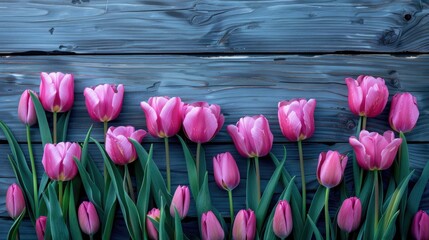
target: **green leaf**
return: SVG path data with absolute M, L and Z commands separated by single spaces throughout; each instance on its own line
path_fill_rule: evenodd
M 40 199 L 43 195 L 45 191 L 50 180 L 46 173 L 44 172 L 42 176 L 41 180 L 39 184 L 39 188 L 38 193 Z
M 146 226 L 146 215 L 148 211 L 149 200 L 150 194 L 151 176 L 151 172 L 149 170 L 149 162 L 147 162 L 146 167 L 144 173 L 144 178 L 140 188 L 139 193 L 137 200 L 137 208 L 139 212 L 140 220 L 140 227 L 143 231 L 144 239 L 147 239 Z
M 69 182 L 63 182 L 63 183 L 65 186 L 65 191 L 64 189 L 63 195 L 62 206 L 61 206 L 64 219 L 67 219 L 68 217 L 68 210 L 70 198 L 69 191 L 70 193 L 70 186 Z
M 197 175 L 197 169 L 196 171 L 195 161 L 187 145 L 183 139 L 178 135 L 177 136 L 178 138 L 181 143 L 183 150 L 187 168 L 189 183 L 189 184 L 193 198 L 196 199 L 198 195 L 199 191 L 199 186 L 200 186 Z
M 8 240 L 14 240 L 18 239 L 19 228 L 20 224 L 22 221 L 26 213 L 26 208 L 24 208 L 24 209 L 20 215 L 14 221 L 14 222 L 9 230 L 7 237 Z
M 165 224 L 166 221 L 165 206 L 164 200 L 161 196 L 160 218 L 159 227 L 159 239 L 164 239 L 168 240 L 169 238 L 167 233 Z
M 199 168 L 199 185 L 201 186 L 204 180 L 204 175 L 206 172 L 206 164 L 205 151 L 203 147 L 201 145 L 200 147 L 200 151 Z
M 257 186 L 257 182 L 256 169 L 255 161 L 251 159 L 248 159 L 247 171 L 246 192 L 246 204 L 247 208 L 253 209 L 257 209 L 257 208 L 259 204 L 259 192 L 255 190 L 255 186 Z
M 388 228 L 383 231 L 378 231 L 382 234 L 382 238 L 380 239 L 387 240 L 394 239 L 396 231 L 396 225 L 395 223 L 400 211 L 398 210 L 391 218 L 388 224 Z
M 37 117 L 39 128 L 41 138 L 43 146 L 43 148 L 46 143 L 52 143 L 52 138 L 50 129 L 47 120 L 45 111 L 42 106 L 38 98 L 34 94 L 30 92 L 30 95 L 32 99 L 35 109 Z
M 365 180 L 364 180 L 362 188 L 360 194 L 358 196 L 361 202 L 362 208 L 362 209 L 366 209 L 368 208 L 370 199 L 373 191 L 374 185 L 374 175 L 373 177 L 374 172 L 372 171 L 370 171 L 366 176 Z M 365 219 L 366 214 L 363 210 L 362 219 Z M 372 216 L 374 212 L 374 210 L 373 210 L 371 215 L 369 216 Z
M 69 184 L 69 198 L 70 196 L 68 210 L 70 231 L 72 239 L 75 240 L 82 240 L 82 235 L 79 227 L 78 218 L 76 212 L 76 206 L 74 192 L 74 185 L 72 180 Z
M 353 150 L 352 160 L 351 158 L 353 165 L 353 175 L 355 190 L 356 196 L 359 196 L 362 186 L 362 180 L 364 179 L 361 179 L 362 173 L 363 170 L 360 168 L 358 164 L 356 159 L 356 155 L 354 151 Z M 360 117 L 358 123 L 358 127 L 357 125 L 355 137 L 358 138 L 359 138 L 359 134 L 361 130 L 362 126 L 363 117 Z
M 181 219 L 178 213 L 176 208 L 174 208 L 175 214 L 175 240 L 183 240 L 183 231 L 181 223 Z
M 309 212 L 307 220 L 305 222 L 303 231 L 302 231 L 300 239 L 307 239 L 309 240 L 313 234 L 313 230 L 311 226 L 311 222 L 308 219 L 310 218 L 315 220 L 316 222 L 321 212 L 324 207 L 324 200 L 325 196 L 326 188 L 320 185 L 314 196 L 308 212 Z
M 134 239 L 141 239 L 141 233 L 140 228 L 141 224 L 140 221 L 139 212 L 135 204 L 132 199 L 131 199 L 127 193 L 123 194 L 125 195 L 126 206 L 128 209 L 128 215 L 130 226 L 131 227 Z
M 113 183 L 109 183 L 109 190 L 108 188 L 107 193 L 105 201 L 105 209 L 104 207 L 105 212 L 102 224 L 103 230 L 103 235 L 102 239 L 110 239 L 111 234 L 113 226 L 114 219 L 117 206 L 116 195 L 115 189 Z
M 57 123 L 57 126 L 58 142 L 65 142 L 66 140 L 67 135 L 68 127 L 70 116 L 71 111 L 65 112 L 67 113 L 62 114 Z
M 48 219 L 47 224 L 49 223 L 51 235 L 52 235 L 52 239 L 60 239 L 65 240 L 69 239 L 69 232 L 66 224 L 65 223 L 60 204 L 59 204 L 56 192 L 54 188 L 54 184 L 49 184 L 48 189 L 49 199 L 45 194 L 44 197 L 48 210 Z
M 316 238 L 316 240 L 323 240 L 323 238 L 319 230 L 312 219 L 308 214 L 307 216 L 307 220 L 309 223 Z
M 398 183 L 407 177 L 410 172 L 409 159 L 408 146 L 406 138 L 404 134 L 401 131 L 399 135 L 402 140 L 401 147 L 400 145 L 399 152 L 399 172 L 398 170 L 399 175 L 396 175 L 395 178 L 397 182 Z
M 88 173 L 85 169 L 82 162 L 75 159 L 75 162 L 78 168 L 79 174 L 82 180 L 82 183 L 84 187 L 84 189 L 88 198 L 94 205 L 99 212 L 103 212 L 101 194 L 99 189 L 99 185 L 95 184 L 91 178 L 90 177 Z
M 367 208 L 366 216 L 368 217 L 361 219 L 366 219 L 365 224 L 364 238 L 362 239 L 373 239 L 375 235 L 375 229 L 376 231 L 375 224 L 375 196 L 374 198 L 375 191 L 374 186 L 372 186 L 372 190 L 369 199 L 369 204 L 368 202 L 366 210 Z M 368 175 L 367 179 L 368 179 L 376 173 L 372 172 Z M 362 209 L 366 209 L 364 208 L 362 207 Z M 363 192 L 362 190 L 361 195 Z

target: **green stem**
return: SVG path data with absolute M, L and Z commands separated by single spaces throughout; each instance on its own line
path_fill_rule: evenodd
M 58 195 L 59 199 L 59 203 L 62 208 L 63 191 L 63 181 L 59 181 L 58 183 L 59 189 L 59 197 Z
M 128 164 L 126 164 L 125 167 L 125 171 L 126 179 L 128 184 L 128 188 L 131 199 L 135 202 L 135 198 L 133 188 L 131 179 L 128 167 Z
M 199 164 L 200 160 L 200 155 L 201 147 L 201 143 L 197 143 L 196 159 L 196 165 L 197 177 L 199 185 L 200 185 L 199 173 L 200 163 Z
M 232 194 L 232 190 L 228 190 L 230 189 L 226 190 L 228 191 L 229 200 L 230 210 L 231 226 L 231 230 L 230 233 L 232 232 L 234 221 L 234 214 L 233 205 Z
M 31 166 L 32 170 L 33 184 L 33 194 L 35 206 L 35 217 L 37 218 L 39 215 L 39 210 L 37 185 L 38 187 L 37 180 L 37 176 L 34 157 L 32 146 L 30 130 L 30 126 L 28 124 L 26 125 L 27 139 L 28 149 L 30 157 Z
M 167 183 L 167 187 L 169 194 L 171 191 L 171 183 L 170 166 L 170 158 L 169 145 L 169 141 L 168 137 L 166 137 L 164 138 L 165 148 L 166 165 Z
M 367 121 L 367 117 L 365 116 L 361 116 L 362 120 L 362 126 L 361 130 L 365 130 L 366 128 Z
M 374 233 L 378 232 L 377 231 L 378 222 L 379 210 L 379 191 L 378 176 L 378 172 L 376 169 L 374 172 L 374 192 L 375 196 L 374 207 L 375 211 L 374 216 Z
M 257 178 L 257 187 L 258 201 L 258 205 L 260 201 L 261 191 L 260 176 L 259 163 L 259 158 L 257 156 L 253 159 L 255 159 L 256 178 Z
M 92 233 L 90 236 L 90 240 L 93 240 L 94 238 Z
M 53 112 L 53 141 L 55 145 L 57 142 L 57 112 Z
M 328 205 L 329 203 L 329 195 L 330 189 L 328 188 L 326 188 L 325 201 L 325 220 L 326 236 L 326 240 L 330 239 L 330 233 L 329 235 L 330 225 L 330 218 Z
M 301 176 L 302 194 L 302 215 L 304 218 L 305 221 L 306 211 L 306 184 L 304 167 L 304 163 L 302 146 L 302 142 L 300 139 L 298 142 L 298 146 L 300 165 Z
M 107 187 L 108 174 L 106 166 L 103 162 L 104 169 L 103 170 L 104 178 L 104 182 L 107 189 Z M 108 122 L 106 121 L 104 121 L 104 141 L 106 141 L 106 137 L 108 126 Z

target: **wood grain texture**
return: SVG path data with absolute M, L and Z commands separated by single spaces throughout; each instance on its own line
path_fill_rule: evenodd
M 200 1 L 186 0 L 181 1 L 167 0 L 138 1 L 86 0 L 69 0 L 56 4 L 44 0 L 28 1 L 17 1 L 5 0 L 1 2 L 0 15 L 0 53 L 8 53 L 34 51 L 82 53 L 183 53 L 220 52 L 228 53 L 249 52 L 325 52 L 348 51 L 383 52 L 400 52 L 404 51 L 421 52 L 429 52 L 429 4 L 424 1 L 387 0 L 343 1 L 291 0 L 287 1 L 271 0 L 264 1 L 240 0 L 228 1 L 216 0 L 212 1 L 204 0 Z

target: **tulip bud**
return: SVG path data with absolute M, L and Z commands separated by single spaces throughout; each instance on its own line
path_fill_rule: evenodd
M 13 184 L 9 186 L 6 195 L 6 208 L 10 217 L 14 219 L 18 218 L 24 210 L 25 208 L 25 201 L 23 193 L 21 189 L 17 184 L 13 183 Z
M 347 78 L 345 79 L 348 89 L 348 97 L 349 107 L 351 111 L 356 115 L 370 117 L 375 117 L 381 113 L 384 109 L 387 103 L 389 94 L 388 89 L 383 78 L 375 78 L 371 76 L 367 76 L 361 75 L 356 80 L 351 78 Z
M 314 113 L 316 105 L 316 100 L 314 99 L 307 100 L 303 99 L 295 99 L 288 101 L 283 101 L 278 103 L 278 117 L 280 125 L 281 130 L 284 136 L 291 141 L 297 141 L 304 140 L 312 136 L 314 132 L 315 128 L 314 119 Z
M 273 138 L 268 121 L 262 114 L 258 116 L 249 117 L 247 116 L 242 118 L 238 121 L 236 125 L 230 125 L 226 128 L 233 141 L 236 148 L 240 154 L 244 157 L 261 157 L 267 155 L 270 151 L 272 147 L 273 142 Z
M 98 215 L 94 205 L 91 202 L 85 201 L 80 204 L 80 205 L 78 209 L 78 218 L 80 227 L 82 231 L 83 232 L 88 235 L 92 235 L 96 233 L 98 231 L 100 224 Z
M 336 151 L 328 151 L 327 153 L 325 152 L 320 153 L 319 158 L 317 169 L 317 177 L 320 184 L 328 188 L 336 187 L 341 181 L 343 177 L 345 168 L 348 160 L 347 156 L 343 155 Z
M 159 222 L 160 218 L 160 210 L 156 208 L 154 208 L 148 212 L 146 219 L 146 226 L 147 232 L 149 239 L 154 240 L 158 240 L 158 232 L 157 230 L 150 219 L 152 219 L 156 221 L 157 222 Z
M 399 93 L 395 94 L 392 100 L 390 112 L 389 117 L 389 121 L 390 125 L 395 131 L 400 132 L 408 132 L 412 130 L 415 126 L 419 116 L 419 111 L 418 109 L 416 97 L 415 97 L 409 93 Z
M 46 216 L 40 216 L 36 221 L 36 233 L 38 240 L 44 240 L 45 232 L 46 228 L 47 218 Z
M 224 232 L 218 220 L 211 210 L 207 212 L 202 214 L 201 221 L 201 230 L 202 240 L 223 240 L 224 238 Z
M 356 197 L 352 197 L 345 199 L 340 208 L 339 213 L 338 211 L 337 221 L 339 228 L 344 231 L 349 233 L 357 229 L 360 225 L 362 209 L 360 199 Z
M 280 200 L 277 205 L 275 211 L 273 219 L 273 230 L 276 236 L 282 239 L 286 238 L 291 233 L 293 226 L 293 224 L 291 210 L 289 203 L 285 200 Z
M 40 101 L 43 107 L 46 111 L 55 112 L 65 112 L 70 110 L 73 104 L 74 100 L 74 78 L 72 74 L 64 74 L 60 72 L 55 72 L 49 73 L 41 72 L 40 97 Z
M 184 105 L 179 97 L 175 97 L 171 98 L 167 97 L 152 97 L 146 102 L 141 102 L 140 105 L 143 110 L 145 114 L 146 120 L 146 124 L 149 132 L 152 136 L 161 138 L 170 137 L 175 135 L 179 132 L 182 125 L 183 117 L 183 107 Z
M 116 87 L 115 85 L 103 84 L 105 85 L 99 85 L 94 88 L 85 88 L 84 92 L 85 100 L 86 107 L 89 115 L 95 121 L 104 122 L 108 122 L 117 118 L 120 112 L 121 112 L 124 93 L 124 88 L 122 84 L 120 84 Z
M 181 186 L 179 185 L 176 190 L 173 197 L 172 202 L 170 206 L 170 213 L 173 218 L 175 217 L 175 213 L 174 209 L 176 208 L 177 211 L 181 219 L 185 218 L 188 212 L 190 204 L 190 192 L 188 187 L 186 186 Z
M 238 167 L 236 162 L 230 152 L 226 152 L 219 154 L 213 158 L 213 164 L 214 176 L 216 184 L 221 188 L 227 190 L 231 190 L 235 189 L 238 185 L 240 181 L 240 175 Z
M 199 143 L 205 143 L 211 140 L 220 130 L 224 123 L 224 117 L 221 113 L 221 107 L 215 104 L 210 105 L 206 102 L 197 102 L 189 105 L 185 105 L 184 110 L 183 128 L 186 135 L 191 141 Z
M 233 230 L 233 239 L 236 240 L 251 240 L 255 239 L 256 231 L 256 218 L 254 213 L 255 212 L 250 209 L 246 210 L 241 210 L 238 212 L 234 221 Z
M 106 151 L 111 159 L 114 163 L 120 165 L 124 165 L 133 162 L 137 158 L 137 154 L 134 146 L 129 139 L 130 138 L 140 143 L 146 134 L 146 131 L 140 130 L 135 131 L 135 128 L 131 126 L 122 126 L 118 127 L 110 127 L 107 132 L 105 145 Z
M 416 240 L 428 240 L 429 238 L 429 216 L 425 211 L 421 210 L 420 210 L 415 214 L 411 227 L 411 232 L 413 236 Z
M 53 180 L 64 181 L 68 181 L 73 179 L 76 175 L 78 171 L 74 158 L 80 160 L 81 156 L 81 146 L 77 143 L 62 142 L 55 144 L 51 144 L 49 143 L 45 145 L 42 159 L 42 163 L 44 167 L 45 171 L 49 178 Z
M 37 98 L 37 94 L 35 93 L 31 90 L 25 90 L 22 94 L 19 101 L 18 110 L 18 116 L 21 121 L 25 124 L 30 126 L 34 125 L 37 121 L 37 117 L 34 105 L 31 97 L 30 92 L 34 94 Z

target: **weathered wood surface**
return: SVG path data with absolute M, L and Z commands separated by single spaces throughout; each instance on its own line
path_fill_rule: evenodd
M 264 1 L 238 0 L 232 1 L 212 0 L 194 1 L 156 0 L 152 1 L 70 0 L 55 4 L 43 0 L 29 1 L 2 0 L 0 8 L 0 53 L 22 52 L 33 51 L 84 53 L 184 53 L 219 52 L 231 53 L 244 52 L 324 52 L 347 51 L 382 52 L 395 52 L 402 51 L 429 52 L 429 4 L 425 1 L 386 0 L 344 1 L 308 1 L 294 0 L 286 1 L 272 0 Z

